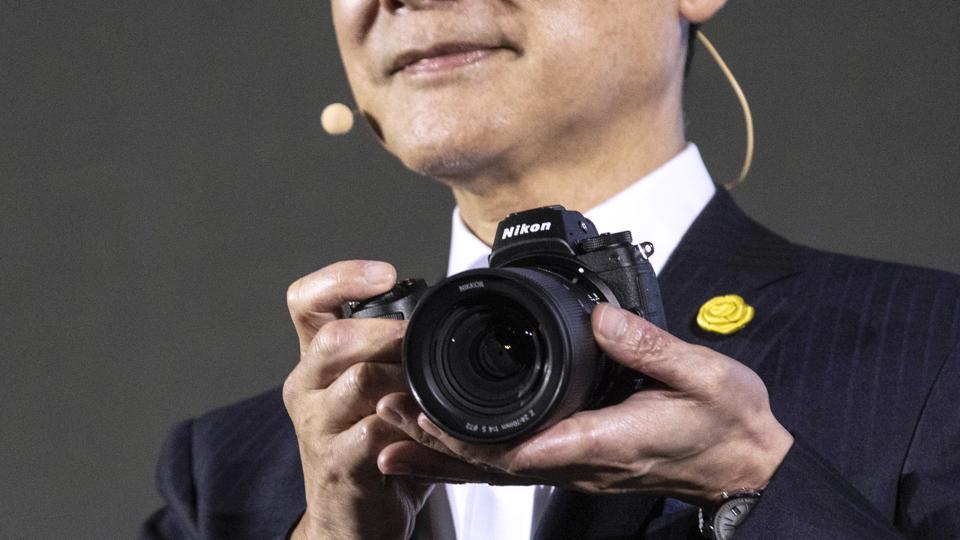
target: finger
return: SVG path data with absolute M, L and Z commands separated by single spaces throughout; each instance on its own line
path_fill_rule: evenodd
M 308 346 L 317 330 L 325 323 L 335 319 L 339 315 L 340 307 L 344 302 L 369 298 L 388 291 L 396 282 L 396 272 L 392 265 L 382 262 L 373 261 L 351 260 L 334 263 L 299 279 L 289 286 L 287 292 L 287 304 L 299 338 L 302 350 Z
M 367 416 L 376 415 L 377 403 L 384 395 L 399 392 L 407 388 L 400 365 L 363 362 L 352 366 L 346 371 L 314 400 L 309 400 L 310 406 L 323 411 L 323 419 L 320 428 L 327 432 L 335 432 L 344 430 Z
M 379 470 L 384 474 L 411 476 L 423 481 L 450 483 L 485 483 L 495 485 L 533 485 L 543 483 L 541 478 L 516 476 L 471 464 L 424 446 L 415 441 L 403 440 L 388 445 L 380 452 L 377 462 Z
M 367 475 L 381 475 L 377 465 L 377 460 L 380 453 L 385 447 L 393 443 L 408 439 L 404 433 L 393 426 L 385 422 L 375 415 L 370 415 L 363 418 L 341 433 L 336 437 L 330 450 L 335 455 L 342 456 L 343 473 L 354 475 L 360 474 Z
M 479 445 L 463 442 L 443 432 L 422 413 L 416 419 L 422 434 L 412 438 L 421 446 L 475 468 L 474 473 L 458 470 L 454 473 L 444 469 L 448 465 L 438 465 L 439 470 L 432 470 L 433 462 L 425 461 L 431 454 L 415 454 L 410 449 L 408 455 L 387 457 L 400 463 L 381 465 L 381 470 L 395 468 L 401 471 L 408 470 L 410 475 L 442 479 L 448 474 L 456 481 L 496 483 L 507 485 L 527 485 L 544 484 L 574 486 L 585 474 L 588 478 L 596 472 L 587 465 L 594 463 L 604 435 L 582 425 L 601 426 L 605 423 L 591 411 L 585 418 L 564 420 L 565 425 L 557 424 L 545 431 L 521 442 L 495 445 Z M 413 432 L 409 429 L 404 429 L 408 436 Z
M 379 400 L 376 407 L 377 414 L 380 418 L 405 432 L 409 438 L 436 451 L 451 454 L 449 450 L 434 437 L 426 433 L 418 424 L 418 417 L 422 414 L 419 406 L 410 394 L 402 391 L 386 395 Z
M 619 451 L 627 449 L 622 445 L 610 449 L 603 442 L 614 438 L 607 432 L 623 429 L 615 419 L 622 406 L 618 405 L 604 409 L 579 412 L 538 433 L 521 443 L 508 454 L 510 469 L 519 474 L 538 476 L 554 476 L 561 475 L 571 482 L 576 480 L 578 475 L 584 472 L 584 466 L 594 462 L 601 456 L 606 466 L 612 466 L 621 456 L 616 455 Z M 623 460 L 629 460 L 628 456 L 623 456 Z
M 477 446 L 469 445 L 451 437 L 432 424 L 421 411 L 415 400 L 407 393 L 401 392 L 384 396 L 377 405 L 378 416 L 402 430 L 413 440 L 426 447 L 438 452 L 458 458 L 492 470 L 496 467 L 496 460 L 491 460 L 489 456 L 496 456 L 501 446 L 487 445 Z
M 322 389 L 327 387 L 352 365 L 362 362 L 399 364 L 400 360 L 400 353 L 406 322 L 386 319 L 344 319 L 328 322 L 318 331 L 309 345 L 304 351 L 298 364 L 288 377 L 289 383 L 299 389 Z
M 592 313 L 593 330 L 598 344 L 610 357 L 627 367 L 651 377 L 675 389 L 687 389 L 697 376 L 698 363 L 692 347 L 639 316 L 609 304 L 600 304 Z
M 425 414 L 421 413 L 417 418 L 417 424 L 431 444 L 428 446 L 435 446 L 440 445 L 442 451 L 472 464 L 487 467 L 505 472 L 514 472 L 511 465 L 512 457 L 511 448 L 516 445 L 510 443 L 496 444 L 474 444 L 463 441 L 452 436 L 442 430 L 428 418 Z

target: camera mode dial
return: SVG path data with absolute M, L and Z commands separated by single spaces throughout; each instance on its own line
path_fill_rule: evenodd
M 632 234 L 628 231 L 613 233 L 606 233 L 586 239 L 580 242 L 579 248 L 582 253 L 588 253 L 619 245 L 632 245 Z

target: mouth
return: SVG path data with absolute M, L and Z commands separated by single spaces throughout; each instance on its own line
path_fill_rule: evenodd
M 391 64 L 387 74 L 391 76 L 402 72 L 412 74 L 442 72 L 477 63 L 499 51 L 508 49 L 504 46 L 473 43 L 458 43 L 441 43 L 425 49 L 411 50 L 400 54 Z

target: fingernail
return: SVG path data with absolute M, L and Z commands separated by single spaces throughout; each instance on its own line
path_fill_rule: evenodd
M 405 464 L 394 464 L 388 472 L 385 472 L 385 474 L 390 475 L 410 475 L 412 472 L 412 468 L 411 468 Z
M 389 264 L 378 262 L 367 262 L 363 268 L 363 275 L 365 280 L 371 284 L 378 285 L 395 281 L 395 277 L 393 269 Z
M 621 310 L 612 306 L 604 305 L 598 323 L 598 331 L 606 338 L 611 339 L 615 339 L 621 336 L 625 332 L 627 325 L 627 318 L 625 313 Z
M 401 463 L 393 463 L 388 466 L 386 471 L 381 470 L 384 474 L 391 475 L 409 475 L 413 472 L 411 466 L 407 463 L 399 462 Z
M 442 431 L 434 424 L 422 413 L 418 416 L 418 425 L 428 434 L 436 438 L 442 437 Z
M 408 463 L 400 462 L 391 462 L 386 459 L 383 454 L 378 456 L 377 463 L 378 468 L 384 475 L 407 475 L 411 473 L 412 469 Z
M 378 412 L 378 416 L 393 425 L 398 426 L 402 425 L 403 419 L 401 415 L 395 410 L 385 406 L 381 406 Z

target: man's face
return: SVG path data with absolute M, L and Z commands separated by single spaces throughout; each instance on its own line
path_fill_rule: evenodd
M 662 107 L 664 96 L 679 91 L 684 53 L 683 26 L 675 1 L 657 0 L 332 0 L 334 21 L 342 57 L 358 106 L 378 125 L 387 148 L 412 169 L 431 176 L 448 178 L 467 177 L 494 166 L 516 171 L 535 166 L 537 160 L 553 159 L 589 144 L 604 127 L 627 116 L 642 120 L 651 108 Z

